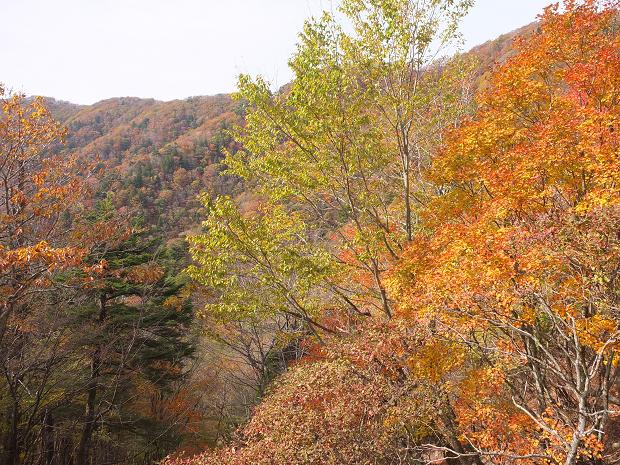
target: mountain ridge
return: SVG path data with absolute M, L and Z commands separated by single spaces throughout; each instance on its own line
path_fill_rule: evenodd
M 65 144 L 54 147 L 55 153 L 74 153 L 89 159 L 99 158 L 103 161 L 100 170 L 104 170 L 100 187 L 101 192 L 113 192 L 115 206 L 121 210 L 130 210 L 161 230 L 168 237 L 184 236 L 201 222 L 201 206 L 197 198 L 202 191 L 238 196 L 243 193 L 237 180 L 221 175 L 220 161 L 224 158 L 225 151 L 237 149 L 229 134 L 229 129 L 243 123 L 244 113 L 243 103 L 234 101 L 231 94 L 202 95 L 166 101 L 137 97 L 114 97 L 102 100 L 91 105 L 81 105 L 49 97 L 43 97 L 52 115 L 69 129 Z M 483 86 L 487 76 L 496 64 L 501 63 L 510 57 L 513 38 L 533 32 L 538 23 L 531 23 L 473 48 L 464 54 L 476 57 L 479 63 L 475 76 L 478 86 Z M 241 199 L 248 203 L 252 199 Z

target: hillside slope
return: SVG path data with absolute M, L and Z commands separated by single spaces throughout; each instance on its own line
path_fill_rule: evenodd
M 197 97 L 167 102 L 135 98 L 113 98 L 88 106 L 76 105 L 47 98 L 47 103 L 54 116 L 66 125 L 69 131 L 66 142 L 53 148 L 58 153 L 76 153 L 90 159 L 98 159 L 103 180 L 100 192 L 114 192 L 114 202 L 119 209 L 126 209 L 143 216 L 146 222 L 156 226 L 168 237 L 172 237 L 197 224 L 199 205 L 195 197 L 203 190 L 230 193 L 234 182 L 218 175 L 217 163 L 222 159 L 224 149 L 232 149 L 232 143 L 226 131 L 242 121 L 240 106 L 227 95 Z
M 69 131 L 66 143 L 55 148 L 57 153 L 77 153 L 91 159 L 96 157 L 102 161 L 101 169 L 105 170 L 100 191 L 115 192 L 114 198 L 117 208 L 142 215 L 147 223 L 157 226 L 166 237 L 174 237 L 196 226 L 200 220 L 200 206 L 196 199 L 199 192 L 230 193 L 234 191 L 235 181 L 219 175 L 218 163 L 226 149 L 233 149 L 233 143 L 226 131 L 243 121 L 243 105 L 233 101 L 230 95 L 194 97 L 167 102 L 130 97 L 107 99 L 91 105 L 78 105 L 46 97 L 47 104 L 56 118 L 68 126 Z M 535 29 L 534 23 L 473 48 L 468 54 L 475 56 L 480 63 L 476 75 L 483 87 L 489 72 L 497 62 L 502 62 L 510 53 L 512 42 L 516 36 L 526 34 Z

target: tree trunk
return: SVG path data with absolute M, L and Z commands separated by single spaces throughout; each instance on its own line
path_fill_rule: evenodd
M 93 432 L 95 431 L 97 419 L 96 404 L 97 390 L 100 376 L 100 372 L 102 353 L 102 347 L 98 339 L 92 354 L 91 363 L 91 372 L 87 390 L 87 400 L 85 409 L 84 424 L 76 458 L 76 465 L 87 465 L 89 453 Z M 105 296 L 101 296 L 99 300 L 99 310 L 98 322 L 100 327 L 102 327 L 107 315 L 106 300 Z
M 41 437 L 42 458 L 41 463 L 48 465 L 52 465 L 54 460 L 55 452 L 54 422 L 52 413 L 46 409 L 44 416 Z
M 9 431 L 7 437 L 5 448 L 4 461 L 3 460 L 4 465 L 19 465 L 19 425 L 20 413 L 18 404 L 14 402 L 8 413 L 9 423 Z
M 98 347 L 94 350 L 91 362 L 91 374 L 88 387 L 88 391 L 86 406 L 85 410 L 84 425 L 78 449 L 76 460 L 76 465 L 87 465 L 88 461 L 88 453 L 90 448 L 90 444 L 95 427 L 96 417 L 96 406 L 97 384 L 99 376 L 99 369 L 101 358 L 100 348 Z
M 463 465 L 483 465 L 482 461 L 479 455 L 469 447 L 463 445 L 458 437 L 458 429 L 456 416 L 448 400 L 446 399 L 446 403 L 442 410 L 440 415 L 446 430 L 444 437 L 450 448 L 454 453 L 454 457 L 446 457 L 446 461 L 449 463 L 457 463 Z
M 411 242 L 413 238 L 412 210 L 411 207 L 411 191 L 409 175 L 409 169 L 403 171 L 403 185 L 404 193 L 405 215 L 405 225 L 407 241 Z

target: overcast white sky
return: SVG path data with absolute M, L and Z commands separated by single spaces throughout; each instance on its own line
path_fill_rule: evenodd
M 152 97 L 164 100 L 234 91 L 238 73 L 261 74 L 278 86 L 286 83 L 290 77 L 287 63 L 305 19 L 337 4 L 337 0 L 0 0 L 0 81 L 14 90 L 49 96 L 77 103 L 89 104 L 105 98 L 120 96 Z M 462 27 L 467 49 L 532 21 L 551 0 L 477 0 L 476 4 Z

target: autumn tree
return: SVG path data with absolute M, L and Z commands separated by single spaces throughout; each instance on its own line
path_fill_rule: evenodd
M 347 70 L 344 50 L 355 50 L 355 40 L 335 41 L 342 33 L 329 17 L 306 27 L 299 53 L 291 63 L 309 71 L 282 93 L 272 94 L 264 82 L 241 81 L 251 106 L 244 151 L 228 159 L 231 171 L 256 183 L 267 207 L 254 217 L 231 210 L 218 225 L 236 217 L 251 234 L 279 208 L 319 233 L 297 243 L 327 250 L 340 276 L 359 285 L 358 270 L 380 256 L 379 279 L 384 283 L 391 321 L 346 328 L 339 337 L 329 336 L 277 382 L 230 448 L 186 460 L 190 463 L 330 463 L 587 464 L 615 463 L 618 459 L 614 445 L 618 406 L 618 320 L 619 220 L 618 91 L 620 71 L 617 1 L 569 1 L 546 9 L 536 30 L 515 42 L 513 55 L 493 72 L 489 86 L 479 93 L 475 114 L 451 128 L 446 123 L 434 130 L 429 157 L 411 159 L 421 172 L 413 178 L 424 194 L 415 214 L 419 229 L 410 228 L 412 242 L 407 243 L 406 181 L 390 163 L 390 157 L 365 159 L 362 155 L 384 147 L 404 147 L 407 106 L 392 106 L 382 83 L 373 89 L 342 77 L 351 69 L 362 74 L 364 62 Z M 237 285 L 230 263 L 243 264 L 239 276 L 251 269 L 254 284 L 270 283 L 269 273 L 262 281 L 243 250 L 231 260 L 212 261 L 199 248 L 194 252 L 200 264 L 220 272 L 207 274 Z M 364 2 L 345 2 L 345 10 L 365 24 L 383 20 Z M 399 229 L 382 229 L 372 210 L 389 212 L 400 207 Z M 403 2 L 380 2 L 386 16 L 407 17 Z M 260 240 L 270 244 L 269 251 L 289 251 L 274 230 Z M 396 142 L 384 139 L 372 130 L 387 127 L 395 120 Z M 210 229 L 230 240 L 237 234 L 231 228 L 209 224 Z M 370 108 L 380 94 L 383 112 L 359 112 Z M 377 61 L 373 81 L 388 72 Z M 411 124 L 410 140 L 415 142 L 421 125 Z M 384 211 L 379 208 L 386 192 L 392 194 Z M 376 307 L 381 308 L 380 286 L 373 296 Z M 390 260 L 399 262 L 385 280 Z M 367 28 L 369 38 L 382 28 Z M 375 53 L 370 46 L 356 55 Z M 354 256 L 344 261 L 343 250 Z
M 22 94 L 6 95 L 4 89 L 0 86 L 0 95 L 2 106 L 2 116 L 0 120 L 0 140 L 2 195 L 2 221 L 0 225 L 2 276 L 2 305 L 0 315 L 0 342 L 5 332 L 9 319 L 19 307 L 19 300 L 33 286 L 40 285 L 49 271 L 79 257 L 79 249 L 65 248 L 53 243 L 62 233 L 63 224 L 59 221 L 70 203 L 79 197 L 80 191 L 75 160 L 71 158 L 46 157 L 44 149 L 65 136 L 65 131 L 49 114 L 39 98 L 28 102 Z
M 81 293 L 73 309 L 87 331 L 80 337 L 81 351 L 88 353 L 88 363 L 84 378 L 82 417 L 75 458 L 77 464 L 91 463 L 91 452 L 97 434 L 127 434 L 128 429 L 147 438 L 158 436 L 154 452 L 144 449 L 145 460 L 156 459 L 158 451 L 167 451 L 163 441 L 175 441 L 174 434 L 181 424 L 162 424 L 155 415 L 162 412 L 141 411 L 139 407 L 145 405 L 142 396 L 160 401 L 170 394 L 172 383 L 182 380 L 191 366 L 189 362 L 194 351 L 194 343 L 190 330 L 193 314 L 188 295 L 180 278 L 170 271 L 173 267 L 165 248 L 158 247 L 157 240 L 149 236 L 147 229 L 129 221 L 118 221 L 110 196 L 99 204 L 86 223 L 90 231 L 84 231 L 84 236 L 93 235 L 88 241 L 92 243 L 82 269 L 74 270 L 66 276 L 68 285 L 78 285 Z M 183 422 L 183 412 L 178 412 L 182 418 L 169 417 L 175 421 Z
M 24 414 L 27 418 L 33 411 L 21 411 L 22 405 L 17 399 L 23 396 L 32 397 L 23 389 L 22 371 L 13 366 L 14 357 L 27 347 L 33 334 L 29 331 L 31 303 L 30 298 L 49 288 L 51 275 L 56 270 L 78 263 L 84 252 L 80 246 L 67 243 L 66 233 L 70 228 L 71 212 L 77 210 L 82 190 L 82 178 L 78 174 L 86 175 L 83 165 L 79 165 L 74 157 L 58 157 L 46 155 L 45 149 L 65 135 L 65 130 L 52 118 L 39 99 L 28 100 L 21 94 L 7 94 L 0 86 L 0 103 L 2 107 L 0 118 L 0 173 L 2 213 L 0 219 L 0 359 L 7 385 L 11 386 L 9 403 L 2 401 L 3 415 L 8 426 L 3 447 L 3 462 L 9 464 L 17 463 L 24 445 L 21 441 L 23 434 L 19 430 Z M 28 425 L 33 420 L 30 415 Z
M 384 275 L 397 259 L 418 221 L 417 212 L 431 193 L 420 175 L 430 161 L 445 125 L 454 124 L 469 107 L 469 67 L 465 60 L 441 60 L 447 50 L 458 42 L 456 26 L 471 2 L 345 1 L 342 11 L 356 27 L 348 34 L 330 14 L 306 23 L 297 52 L 289 63 L 296 77 L 290 85 L 275 94 L 264 80 L 241 76 L 238 100 L 248 107 L 245 125 L 233 131 L 240 150 L 227 154 L 225 174 L 241 179 L 252 190 L 250 208 L 228 198 L 201 197 L 208 212 L 200 233 L 189 238 L 193 264 L 187 271 L 204 290 L 205 321 L 215 321 L 219 332 L 210 335 L 244 358 L 255 374 L 255 390 L 261 396 L 274 373 L 268 363 L 273 356 L 291 348 L 296 357 L 305 354 L 308 340 L 324 341 L 326 335 L 345 333 L 370 316 L 392 317 L 393 303 L 385 290 Z
M 252 298 L 239 300 L 234 310 L 245 314 L 255 312 L 254 308 L 273 309 L 271 298 L 282 294 L 276 310 L 283 315 L 297 314 L 313 331 L 330 329 L 317 318 L 326 307 L 332 314 L 343 313 L 354 319 L 378 313 L 390 318 L 393 309 L 382 278 L 399 254 L 413 227 L 413 185 L 420 181 L 419 172 L 432 156 L 430 148 L 444 125 L 460 116 L 467 103 L 466 69 L 462 62 L 441 66 L 433 61 L 457 39 L 456 25 L 467 9 L 470 2 L 344 2 L 342 10 L 355 24 L 355 32 L 347 35 L 331 15 L 306 23 L 297 52 L 289 64 L 296 76 L 290 86 L 275 94 L 264 80 L 241 76 L 238 98 L 249 103 L 245 127 L 236 130 L 236 139 L 243 149 L 226 156 L 227 173 L 244 179 L 260 199 L 262 213 L 244 217 L 232 203 L 217 202 L 219 220 L 207 220 L 206 233 L 193 239 L 192 254 L 199 266 L 192 269 L 193 277 L 207 286 L 225 284 L 229 291 L 220 293 L 225 299 L 244 292 Z M 243 220 L 243 229 L 254 234 L 280 230 L 283 218 L 297 237 L 283 238 L 278 233 L 253 240 L 270 242 L 270 257 L 254 256 L 255 250 L 239 248 L 234 255 L 220 251 L 216 242 L 236 243 L 242 238 L 234 228 L 216 226 L 217 222 L 230 225 Z M 261 275 L 253 274 L 253 287 L 242 289 L 248 281 L 232 276 L 241 263 L 263 261 Z M 219 270 L 229 270 L 230 280 L 224 284 Z M 321 265 L 313 264 L 309 257 L 319 257 Z M 420 193 L 420 203 L 428 195 Z M 299 287 L 301 280 L 312 281 Z M 311 309 L 304 301 L 312 300 Z
M 2 99 L 3 111 L 0 121 L 0 177 L 2 184 L 2 211 L 0 223 L 0 463 L 12 464 L 97 463 L 107 461 L 154 461 L 179 445 L 184 435 L 194 434 L 186 426 L 199 415 L 182 389 L 191 365 L 194 343 L 191 331 L 193 312 L 183 280 L 176 275 L 182 267 L 169 249 L 159 246 L 156 237 L 114 208 L 111 193 L 96 204 L 94 191 L 104 186 L 91 179 L 91 162 L 72 155 L 59 148 L 67 131 L 49 115 L 42 99 L 11 95 Z
M 449 135 L 446 147 L 434 161 L 430 177 L 445 193 L 433 200 L 424 213 L 428 231 L 418 234 L 404 255 L 392 282 L 401 317 L 431 326 L 439 337 L 463 346 L 467 359 L 480 365 L 477 379 L 466 377 L 450 395 L 462 435 L 486 461 L 501 462 L 520 459 L 532 463 L 612 463 L 616 460 L 607 435 L 617 404 L 618 285 L 620 208 L 618 190 L 620 172 L 618 142 L 620 66 L 617 2 L 569 1 L 546 9 L 537 32 L 516 42 L 516 55 L 494 73 L 490 88 L 480 96 L 477 114 Z
M 370 320 L 358 327 L 359 331 L 346 337 L 332 337 L 326 346 L 313 346 L 306 357 L 276 380 L 248 423 L 240 428 L 229 447 L 192 457 L 174 457 L 167 460 L 168 465 L 219 463 L 240 465 L 261 464 L 413 464 L 442 462 L 466 465 L 483 463 L 478 453 L 460 435 L 454 412 L 446 401 L 452 378 L 462 370 L 464 352 L 455 345 L 433 339 L 432 334 L 427 328 L 412 329 L 406 320 L 394 320 L 386 322 Z M 472 376 L 482 374 L 470 364 Z M 444 357 L 445 351 L 451 351 L 451 357 Z

